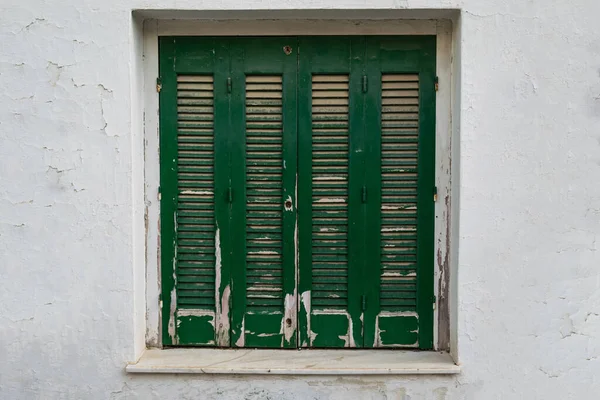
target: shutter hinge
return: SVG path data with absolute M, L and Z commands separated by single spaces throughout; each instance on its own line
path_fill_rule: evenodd
M 362 189 L 361 194 L 362 202 L 365 203 L 367 202 L 367 190 L 366 186 L 363 186 Z
M 156 82 L 156 90 L 159 94 L 162 88 L 162 81 L 160 77 L 157 77 Z
M 232 82 L 231 77 L 228 77 L 227 80 L 227 92 L 230 93 L 232 92 Z
M 437 301 L 437 299 L 435 295 L 432 296 L 433 309 L 435 310 Z
M 438 193 L 437 186 L 434 186 L 433 193 L 433 200 L 435 203 L 438 199 Z
M 435 90 L 436 92 L 439 91 L 439 78 L 436 76 L 434 81 L 435 85 Z
M 159 185 L 158 190 L 158 200 L 160 201 L 162 197 L 161 193 L 161 189 Z
M 231 187 L 231 185 L 228 189 L 227 194 L 227 199 L 229 203 L 232 203 L 233 199 L 233 191 Z
M 361 306 L 362 311 L 365 311 L 366 309 L 366 295 L 362 295 L 361 298 Z
M 367 93 L 368 89 L 368 77 L 365 75 L 363 75 L 362 80 L 362 89 L 363 93 Z

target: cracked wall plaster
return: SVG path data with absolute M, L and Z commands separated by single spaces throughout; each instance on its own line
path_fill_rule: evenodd
M 454 377 L 428 376 L 391 378 L 288 377 L 126 376 L 124 365 L 135 358 L 136 307 L 133 265 L 136 261 L 135 224 L 143 224 L 144 204 L 134 189 L 144 182 L 135 164 L 143 151 L 134 128 L 141 94 L 131 90 L 139 48 L 131 16 L 132 8 L 197 10 L 198 3 L 191 0 L 135 0 L 99 2 L 4 0 L 0 7 L 0 275 L 4 278 L 0 291 L 0 398 L 15 399 L 327 399 L 595 399 L 600 391 L 600 274 L 597 238 L 600 233 L 600 87 L 600 3 L 596 0 L 556 1 L 550 6 L 543 1 L 439 0 L 287 0 L 282 2 L 209 0 L 200 5 L 206 9 L 314 9 L 463 8 L 460 21 L 460 103 L 460 177 L 458 341 L 463 374 Z

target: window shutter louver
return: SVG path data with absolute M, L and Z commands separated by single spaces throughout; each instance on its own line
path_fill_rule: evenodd
M 350 319 L 347 313 L 348 305 L 348 173 L 349 147 L 348 117 L 349 97 L 348 75 L 313 75 L 312 80 L 312 252 L 312 282 L 311 299 L 313 327 L 315 332 L 321 331 L 320 323 L 339 327 L 338 336 L 342 345 L 350 346 L 350 343 L 342 343 L 343 337 L 347 335 Z M 323 346 L 330 344 L 325 342 Z
M 177 162 L 178 166 L 177 181 L 178 196 L 176 228 L 176 289 L 178 336 L 179 343 L 214 345 L 211 328 L 204 329 L 205 335 L 197 336 L 192 332 L 195 328 L 187 329 L 187 324 L 198 325 L 200 320 L 208 324 L 215 320 L 215 260 L 214 169 L 213 76 L 181 75 L 177 77 Z
M 419 122 L 418 75 L 382 74 L 381 141 L 381 195 L 381 242 L 380 313 L 378 317 L 376 329 L 377 334 L 375 346 L 418 343 L 415 318 L 417 318 L 417 196 L 418 134 Z M 408 322 L 410 329 L 400 330 L 389 325 L 395 319 L 401 319 Z M 394 334 L 408 331 L 407 337 L 393 338 Z
M 246 285 L 245 346 L 282 347 L 282 334 L 283 306 L 285 299 L 283 284 L 283 221 L 284 203 L 282 182 L 283 162 L 282 76 L 259 76 L 251 75 L 246 77 L 246 247 L 247 254 Z

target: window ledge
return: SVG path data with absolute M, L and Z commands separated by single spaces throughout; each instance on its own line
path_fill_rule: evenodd
M 265 350 L 256 349 L 187 349 L 146 350 L 137 363 L 128 365 L 125 370 L 130 373 L 215 374 L 260 374 L 283 375 L 404 375 L 427 374 L 456 374 L 460 372 L 460 367 L 456 365 L 448 353 L 442 352 L 427 352 L 388 350 Z

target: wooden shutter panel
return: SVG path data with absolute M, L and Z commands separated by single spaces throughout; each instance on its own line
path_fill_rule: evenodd
M 364 60 L 364 38 L 307 38 L 300 41 L 299 86 L 299 218 L 300 224 L 299 253 L 300 261 L 299 282 L 300 300 L 299 321 L 302 347 L 362 347 L 361 292 L 360 272 L 363 256 L 360 234 L 362 214 L 361 192 L 362 144 L 360 124 L 362 111 L 362 96 L 361 71 Z
M 367 242 L 368 261 L 365 272 L 368 282 L 367 309 L 365 313 L 365 347 L 416 347 L 430 350 L 433 346 L 433 320 L 434 206 L 435 132 L 435 37 L 409 38 L 380 37 L 367 39 L 367 73 L 370 83 L 366 106 L 366 123 L 371 145 L 367 145 L 367 185 L 380 201 L 370 202 L 367 207 L 367 231 L 370 238 Z
M 227 346 L 229 342 L 228 292 L 230 288 L 229 279 L 229 214 L 222 182 L 228 182 L 228 148 L 221 139 L 228 130 L 228 119 L 222 114 L 229 109 L 223 72 L 228 70 L 227 48 L 210 39 L 199 41 L 195 38 L 174 38 L 162 37 L 159 44 L 162 87 L 160 92 L 161 232 L 162 321 L 163 345 Z
M 296 101 L 297 57 L 283 50 L 287 46 L 296 50 L 296 38 L 240 38 L 232 48 L 232 120 L 236 127 L 232 141 L 232 182 L 235 192 L 241 192 L 232 204 L 234 246 L 232 250 L 236 257 L 232 267 L 233 300 L 232 305 L 232 345 L 236 347 L 290 348 L 297 347 L 296 259 L 296 120 L 297 106 Z

